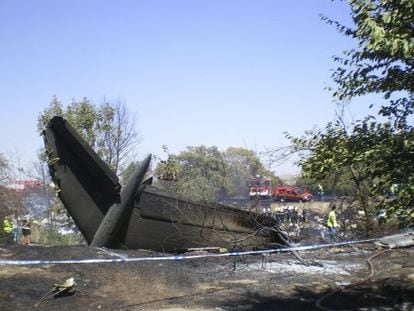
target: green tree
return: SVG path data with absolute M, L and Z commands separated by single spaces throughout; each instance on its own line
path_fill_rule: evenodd
M 274 185 L 275 184 L 282 184 L 281 179 L 272 172 L 265 168 L 265 167 L 257 155 L 253 150 L 237 147 L 231 147 L 224 151 L 224 160 L 227 166 L 227 173 L 233 190 L 231 194 L 245 194 L 247 190 L 246 184 L 248 179 L 257 175 L 270 177 Z
M 9 192 L 5 186 L 8 178 L 9 168 L 8 162 L 4 156 L 0 152 L 0 226 L 1 224 L 0 233 L 0 243 L 10 242 L 10 235 L 5 233 L 3 229 L 3 223 L 6 217 L 12 214 L 12 210 L 10 204 Z
M 348 131 L 340 118 L 333 123 L 328 124 L 325 129 L 317 132 L 309 132 L 304 137 L 298 138 L 290 137 L 296 147 L 308 149 L 308 156 L 302 159 L 300 163 L 305 177 L 318 180 L 326 178 L 339 170 L 346 173 L 355 186 L 357 199 L 367 215 L 376 209 L 386 209 L 389 217 L 397 217 L 402 223 L 414 223 L 414 130 L 412 124 L 412 117 L 414 109 L 414 2 L 410 0 L 349 0 L 354 28 L 345 27 L 338 22 L 322 17 L 330 24 L 335 24 L 340 32 L 357 40 L 358 48 L 345 52 L 343 57 L 335 57 L 340 66 L 334 71 L 332 78 L 337 87 L 332 95 L 342 100 L 373 93 L 380 93 L 388 102 L 380 107 L 377 113 L 379 117 L 369 116 L 362 120 L 354 123 L 352 129 Z M 390 199 L 387 194 L 394 183 L 398 185 L 396 196 Z
M 227 173 L 227 166 L 222 153 L 216 146 L 208 147 L 203 145 L 195 147 L 191 146 L 177 154 L 170 154 L 164 145 L 164 150 L 168 155 L 168 159 L 159 163 L 155 169 L 155 173 L 159 178 L 158 185 L 163 188 L 169 191 L 175 192 L 188 199 L 195 201 L 215 202 L 222 196 L 228 194 L 231 190 L 231 185 Z
M 208 147 L 201 145 L 202 146 L 191 147 L 187 147 L 187 149 L 181 152 L 175 157 L 180 166 L 180 170 L 178 178 L 178 184 L 177 191 L 183 195 L 197 201 L 214 201 L 218 200 L 220 196 L 228 193 L 230 187 L 227 176 L 226 164 L 223 158 L 223 155 L 216 146 Z
M 329 180 L 333 175 L 337 174 L 336 179 L 341 180 L 348 179 L 354 190 L 352 194 L 357 202 L 360 208 L 364 210 L 366 217 L 365 221 L 368 226 L 369 222 L 369 216 L 374 212 L 374 193 L 372 189 L 374 177 L 370 174 L 369 166 L 362 150 L 367 145 L 373 143 L 364 135 L 360 136 L 348 135 L 338 123 L 333 124 L 329 123 L 324 130 L 310 135 L 310 133 L 300 138 L 291 137 L 293 144 L 297 146 L 306 146 L 309 152 L 307 156 L 301 159 L 299 163 L 302 168 L 302 174 L 305 179 L 312 180 L 319 182 Z M 366 225 L 367 235 L 370 228 Z M 334 183 L 329 186 L 334 187 Z
M 296 179 L 295 185 L 300 188 L 305 189 L 309 192 L 314 194 L 318 194 L 320 189 L 318 185 L 321 185 L 323 190 L 324 195 L 342 197 L 355 197 L 356 194 L 355 187 L 348 173 L 343 169 L 333 172 L 328 176 L 322 179 L 318 180 L 311 179 L 300 176 Z
M 8 162 L 4 156 L 4 155 L 0 153 L 0 217 L 1 225 L 5 216 L 11 215 L 10 214 L 10 207 L 8 204 L 8 192 L 5 186 L 9 177 L 9 166 Z
M 330 24 L 335 24 L 340 32 L 357 40 L 358 48 L 343 52 L 345 57 L 334 57 L 340 65 L 333 73 L 333 79 L 338 87 L 334 95 L 342 99 L 373 93 L 383 93 L 386 99 L 396 92 L 404 91 L 413 92 L 414 88 L 414 75 L 413 71 L 414 61 L 413 55 L 414 51 L 414 5 L 412 0 L 350 0 L 349 2 L 354 28 L 347 27 L 324 16 L 323 19 Z M 403 100 L 398 104 L 410 106 L 409 101 Z
M 55 95 L 49 106 L 39 115 L 38 122 L 38 128 L 40 132 L 52 117 L 57 115 L 66 118 L 76 130 L 92 147 L 95 151 L 113 170 L 118 176 L 129 164 L 129 155 L 133 150 L 139 141 L 136 129 L 136 122 L 134 117 L 128 110 L 125 104 L 119 102 L 106 102 L 98 106 L 94 105 L 89 99 L 85 98 L 80 101 L 73 100 L 65 109 Z
M 155 175 L 159 177 L 158 185 L 167 190 L 176 192 L 190 199 L 198 201 L 216 201 L 225 196 L 229 196 L 247 193 L 247 179 L 259 174 L 259 175 L 271 177 L 275 183 L 279 183 L 280 179 L 271 172 L 266 169 L 254 151 L 241 148 L 232 147 L 223 152 L 219 151 L 216 146 L 209 147 L 203 146 L 189 147 L 183 151 L 175 155 L 168 152 L 168 148 L 164 147 L 164 151 L 168 154 L 168 159 L 159 163 L 155 170 Z

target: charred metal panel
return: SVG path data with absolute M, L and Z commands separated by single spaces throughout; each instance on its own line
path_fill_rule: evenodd
M 130 178 L 126 187 L 121 191 L 121 202 L 118 204 L 113 204 L 104 217 L 91 243 L 91 246 L 103 247 L 102 246 L 115 248 L 120 247 L 125 236 L 125 230 L 121 230 L 126 224 L 127 218 L 130 217 L 134 202 L 137 197 L 143 189 L 141 185 L 149 166 L 151 159 L 151 155 L 148 155 L 144 161 L 140 165 L 133 173 Z
M 130 220 L 129 228 L 125 243 L 129 248 L 150 249 L 158 251 L 171 252 L 175 252 L 191 248 L 215 246 L 213 247 L 223 247 L 231 250 L 252 249 L 265 247 L 272 243 L 278 243 L 282 244 L 274 234 L 269 231 L 267 235 L 257 234 L 257 232 L 244 233 L 240 233 L 232 231 L 223 231 L 204 227 L 200 227 L 189 224 L 177 223 L 152 219 L 146 219 L 141 217 L 139 209 L 134 208 Z
M 156 219 L 160 221 L 164 221 L 178 223 L 224 231 L 233 231 L 243 233 L 251 233 L 254 227 L 254 219 L 251 218 L 252 214 L 238 209 L 214 204 L 206 205 L 187 201 L 176 198 L 159 195 L 154 192 L 148 191 L 144 191 L 137 207 L 140 209 L 142 218 Z
M 82 233 L 88 243 L 91 242 L 104 216 L 111 205 L 119 201 L 119 197 L 120 185 L 115 175 L 84 140 L 80 137 L 67 121 L 60 117 L 55 117 L 49 122 L 44 134 L 45 145 L 49 160 L 49 166 L 52 177 L 58 188 L 58 194 L 60 198 Z
M 177 251 L 188 248 L 214 246 L 223 247 L 230 249 L 248 249 L 264 247 L 272 243 L 283 244 L 275 232 L 270 229 L 277 224 L 273 219 L 267 217 L 265 222 L 262 216 L 238 209 L 216 204 L 207 205 L 187 201 L 171 196 L 161 195 L 154 189 L 144 190 L 132 213 L 126 238 L 126 244 L 135 248 L 149 248 L 159 251 Z

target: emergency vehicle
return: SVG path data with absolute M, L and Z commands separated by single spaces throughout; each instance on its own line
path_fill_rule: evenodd
M 310 201 L 313 197 L 313 195 L 312 194 L 297 187 L 293 186 L 281 186 L 279 185 L 272 188 L 272 195 L 275 200 L 283 202 L 288 201 L 293 201 L 306 202 Z
M 6 184 L 5 188 L 9 189 L 15 192 L 21 193 L 30 190 L 35 189 L 35 190 L 39 189 L 43 186 L 42 185 L 41 181 L 37 180 L 12 180 Z
M 256 176 L 258 177 L 248 179 L 248 181 L 249 195 L 250 199 L 259 198 L 270 198 L 272 195 L 272 184 L 271 179 L 265 176 Z

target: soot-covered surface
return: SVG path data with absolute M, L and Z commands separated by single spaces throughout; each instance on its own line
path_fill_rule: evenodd
M 355 283 L 365 279 L 370 273 L 365 259 L 378 251 L 370 244 L 354 247 L 334 248 L 316 251 L 301 252 L 302 257 L 316 264 L 305 266 L 299 263 L 289 254 L 276 254 L 264 256 L 255 256 L 194 259 L 185 261 L 153 261 L 122 263 L 76 264 L 35 266 L 0 266 L 0 310 L 32 310 L 42 297 L 56 284 L 60 284 L 70 277 L 74 277 L 76 284 L 76 293 L 70 296 L 46 300 L 38 306 L 37 310 L 200 310 L 318 310 L 316 303 L 320 298 L 338 288 L 342 290 L 323 300 L 321 306 L 329 309 L 406 310 L 413 310 L 414 294 L 414 249 L 385 252 L 373 260 L 375 274 L 372 279 L 359 285 L 345 287 L 344 284 Z M 0 259 L 81 259 L 114 257 L 107 251 L 95 248 L 75 247 L 15 246 L 0 248 Z M 115 252 L 123 256 L 134 257 L 166 255 L 148 251 L 129 250 Z

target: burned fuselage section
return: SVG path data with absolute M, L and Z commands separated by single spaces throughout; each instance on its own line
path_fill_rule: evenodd
M 231 249 L 249 249 L 264 247 L 272 242 L 280 242 L 275 232 L 270 229 L 273 224 L 269 222 L 265 223 L 261 216 L 234 208 L 218 205 L 205 205 L 186 201 L 169 196 L 160 195 L 156 190 L 149 187 L 141 193 L 140 200 L 136 202 L 130 220 L 129 232 L 126 237 L 125 242 L 132 247 L 137 248 L 153 249 L 169 251 L 200 247 L 207 247 L 216 246 Z
M 270 244 L 284 244 L 277 231 L 275 221 L 269 218 L 227 206 L 213 204 L 209 205 L 190 202 L 177 197 L 160 193 L 144 181 L 151 157 L 147 157 L 133 174 L 128 183 L 122 190 L 116 176 L 91 148 L 76 132 L 67 121 L 60 117 L 54 117 L 45 128 L 44 137 L 50 172 L 58 190 L 59 197 L 79 228 L 89 245 L 113 248 L 125 247 L 129 248 L 150 249 L 159 251 L 174 252 L 190 248 L 205 247 L 224 247 L 230 250 L 250 249 L 264 247 Z

